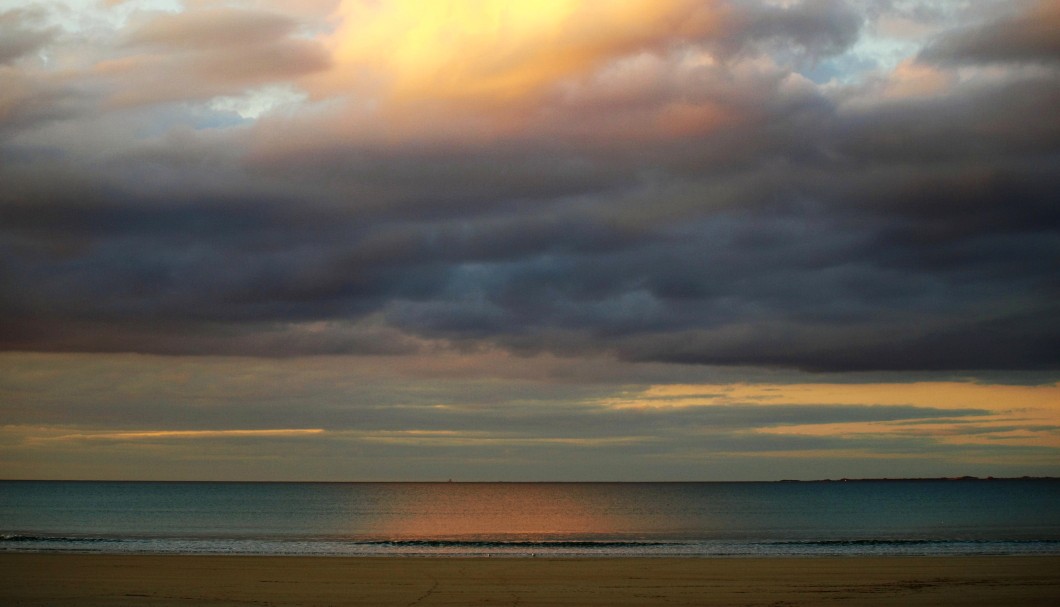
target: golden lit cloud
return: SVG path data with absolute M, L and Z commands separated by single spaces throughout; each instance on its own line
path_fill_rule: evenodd
M 870 437 L 927 439 L 940 444 L 953 445 L 996 445 L 1060 448 L 1060 426 L 1056 425 L 1057 419 L 1007 417 L 1002 415 L 954 419 L 929 420 L 858 422 L 792 425 L 763 428 L 757 431 L 765 434 L 819 437 L 841 436 L 848 438 L 865 438 Z
M 906 405 L 947 409 L 980 408 L 996 411 L 1029 410 L 1047 412 L 1060 417 L 1060 384 L 1032 386 L 983 384 L 968 382 L 914 382 L 909 383 L 789 384 L 729 384 L 665 385 L 655 386 L 610 403 L 611 406 L 648 408 L 723 405 L 738 403 L 751 403 L 763 405 Z
M 194 439 L 260 437 L 274 438 L 279 437 L 289 437 L 313 435 L 325 433 L 323 429 L 268 429 L 264 430 L 197 430 L 181 431 L 167 430 L 145 431 L 105 432 L 85 432 L 73 434 L 66 434 L 51 438 L 51 440 L 104 440 L 127 441 L 163 439 Z
M 365 432 L 350 431 L 337 433 L 339 436 L 374 443 L 441 447 L 524 446 L 557 446 L 586 447 L 617 446 L 629 445 L 644 442 L 646 437 L 636 436 L 580 437 L 546 436 L 522 436 L 513 434 L 484 431 L 417 430 L 396 430 Z
M 337 12 L 341 23 L 331 43 L 338 68 L 329 76 L 327 86 L 345 88 L 356 82 L 380 84 L 392 99 L 408 101 L 421 99 L 507 101 L 530 94 L 560 79 L 582 73 L 604 61 L 644 47 L 679 28 L 689 3 L 684 0 L 630 0 L 590 2 L 559 0 L 514 1 L 506 0 L 401 0 L 390 2 L 367 2 L 363 0 L 345 0 Z
M 907 438 L 928 440 L 946 445 L 999 445 L 1060 448 L 1060 384 L 1033 386 L 1005 385 L 988 385 L 966 382 L 916 382 L 901 384 L 794 384 L 671 385 L 657 386 L 607 402 L 607 406 L 622 409 L 654 410 L 751 404 L 759 406 L 908 406 L 947 410 L 982 410 L 985 414 L 950 418 L 887 420 L 797 424 L 785 423 L 754 429 L 759 434 L 813 437 Z

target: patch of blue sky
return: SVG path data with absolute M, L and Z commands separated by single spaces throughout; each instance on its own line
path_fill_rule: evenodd
M 219 118 L 223 117 L 227 120 L 232 120 L 233 116 L 237 117 L 236 124 L 255 120 L 268 113 L 285 110 L 290 111 L 300 107 L 309 97 L 303 92 L 288 84 L 276 84 L 246 91 L 240 95 L 215 97 L 207 103 L 207 107 Z
M 841 84 L 854 84 L 873 74 L 890 72 L 904 60 L 916 57 L 922 46 L 916 41 L 907 39 L 899 39 L 867 34 L 845 53 L 810 65 L 800 71 L 801 75 L 818 84 L 833 82 Z

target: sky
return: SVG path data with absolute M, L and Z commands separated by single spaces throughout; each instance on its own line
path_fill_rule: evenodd
M 707 481 L 887 477 L 1060 475 L 1060 23 L 1060 2 L 1051 0 L 0 0 L 0 478 L 355 481 L 458 480 Z

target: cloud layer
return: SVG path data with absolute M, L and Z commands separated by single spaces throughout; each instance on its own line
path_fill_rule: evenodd
M 732 480 L 866 476 L 1013 475 L 1056 473 L 1058 386 L 994 386 L 965 382 L 858 384 L 712 383 L 703 375 L 695 385 L 664 383 L 675 365 L 620 365 L 540 357 L 525 359 L 494 353 L 487 355 L 289 359 L 28 354 L 0 355 L 6 372 L 0 395 L 5 405 L 0 433 L 0 476 L 24 478 L 112 478 L 362 480 L 427 480 L 454 477 L 464 480 Z
M 1060 80 L 1049 26 L 1058 16 L 1052 3 L 1002 3 L 935 23 L 939 7 L 845 2 L 674 2 L 550 3 L 544 11 L 511 4 L 341 2 L 333 12 L 290 14 L 266 4 L 239 9 L 204 1 L 177 13 L 134 11 L 106 34 L 54 24 L 45 9 L 4 12 L 0 105 L 0 212 L 4 325 L 0 339 L 4 349 L 281 356 L 489 346 L 520 352 L 601 353 L 633 361 L 776 366 L 815 370 L 1055 370 L 1060 359 L 1056 272 L 1058 208 L 1055 204 Z M 888 29 L 911 49 L 902 62 L 874 49 Z

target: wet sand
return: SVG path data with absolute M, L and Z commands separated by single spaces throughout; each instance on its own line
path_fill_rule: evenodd
M 495 559 L 288 557 L 39 554 L 0 554 L 0 605 L 371 605 L 375 606 L 540 605 L 618 606 L 623 605 L 775 606 L 828 605 L 1060 605 L 1060 557 L 924 557 L 621 559 Z

